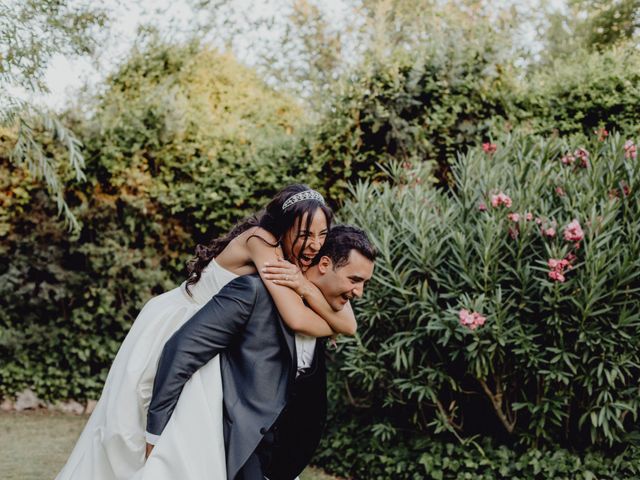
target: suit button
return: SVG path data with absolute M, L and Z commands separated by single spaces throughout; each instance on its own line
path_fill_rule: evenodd
M 264 435 L 266 434 L 268 430 L 264 427 L 263 427 L 261 428 L 260 429 L 260 434 Z

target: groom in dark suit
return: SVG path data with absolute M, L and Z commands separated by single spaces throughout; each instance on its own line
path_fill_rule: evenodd
M 324 342 L 316 341 L 311 368 L 299 370 L 295 336 L 282 321 L 274 304 L 258 274 L 239 277 L 230 282 L 172 336 L 164 347 L 159 363 L 148 413 L 147 432 L 152 435 L 160 435 L 167 424 L 185 384 L 194 372 L 220 353 L 224 398 L 223 416 L 228 480 L 293 480 L 308 463 L 320 440 L 326 417 L 326 374 L 324 360 Z M 348 299 L 362 295 L 365 282 L 371 277 L 376 253 L 363 231 L 352 226 L 336 226 L 330 232 L 314 263 L 306 273 L 307 279 L 318 287 L 334 310 L 342 309 Z

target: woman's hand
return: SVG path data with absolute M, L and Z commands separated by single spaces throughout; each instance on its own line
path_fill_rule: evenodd
M 299 267 L 279 257 L 276 263 L 270 262 L 266 262 L 263 267 L 262 270 L 265 279 L 273 281 L 273 283 L 289 287 L 293 290 L 300 296 L 304 298 L 304 294 L 306 290 L 307 281 Z

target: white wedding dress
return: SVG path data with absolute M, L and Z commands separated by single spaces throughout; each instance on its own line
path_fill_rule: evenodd
M 158 361 L 164 345 L 171 335 L 218 292 L 223 286 L 238 276 L 220 267 L 213 259 L 204 270 L 200 281 L 190 289 L 194 297 L 189 297 L 185 290 L 185 284 L 150 300 L 143 308 L 126 337 L 110 369 L 102 394 L 71 455 L 55 480 L 226 480 L 226 469 L 222 417 L 222 384 L 218 355 L 195 373 L 185 386 L 172 416 L 148 460 L 144 462 L 146 418 Z

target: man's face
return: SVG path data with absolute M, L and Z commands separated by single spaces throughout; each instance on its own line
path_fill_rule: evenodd
M 327 257 L 322 257 L 317 266 L 320 275 L 312 281 L 320 289 L 330 306 L 336 311 L 341 310 L 351 298 L 362 296 L 366 282 L 370 279 L 373 273 L 374 263 L 356 250 L 351 250 L 348 261 L 345 265 L 334 269 L 332 261 Z

